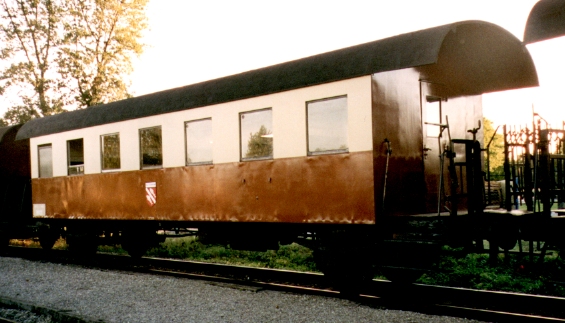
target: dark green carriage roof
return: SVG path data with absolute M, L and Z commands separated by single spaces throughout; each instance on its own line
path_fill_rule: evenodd
M 8 126 L 4 127 L 0 127 L 0 142 L 2 142 L 4 136 L 10 129 L 14 127 L 15 126 Z
M 535 4 L 531 11 L 526 24 L 524 35 L 524 43 L 528 44 L 565 35 L 565 0 L 542 0 Z
M 284 63 L 204 82 L 74 111 L 32 120 L 25 124 L 18 133 L 18 139 L 29 138 L 110 123 L 200 107 L 249 98 L 320 84 L 388 71 L 433 64 L 438 62 L 443 47 L 447 47 L 445 57 L 447 74 L 451 74 L 451 63 L 470 62 L 462 71 L 467 74 L 474 69 L 475 78 L 473 82 L 481 85 L 473 87 L 474 94 L 498 90 L 537 85 L 537 75 L 522 77 L 507 82 L 497 69 L 499 65 L 508 70 L 507 74 L 514 73 L 515 65 L 531 74 L 535 74 L 535 69 L 528 52 L 518 39 L 503 29 L 493 24 L 479 21 L 464 21 L 404 34 L 304 58 Z M 482 38 L 489 38 L 484 33 L 496 35 L 487 46 L 481 43 L 475 48 L 457 49 L 462 39 L 450 40 L 451 45 L 444 46 L 445 38 L 454 39 L 458 36 L 446 37 L 474 28 L 479 36 L 467 42 L 480 43 Z M 504 56 L 495 58 L 481 57 L 478 63 L 476 56 L 489 56 L 492 51 L 489 47 L 504 42 L 513 44 L 512 50 L 520 55 L 518 60 Z M 485 76 L 488 72 L 496 85 L 491 85 Z M 465 74 L 457 77 L 467 83 L 470 78 Z M 469 55 L 469 49 L 478 51 Z M 513 64 L 512 68 L 506 68 L 506 64 Z M 478 67 L 488 70 L 482 72 Z

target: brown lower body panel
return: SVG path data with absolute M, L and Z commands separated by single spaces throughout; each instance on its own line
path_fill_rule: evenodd
M 373 159 L 372 151 L 364 152 L 221 164 L 170 168 L 49 178 L 32 179 L 33 204 L 46 204 L 46 217 L 69 219 L 94 219 L 200 221 L 312 223 L 342 223 L 371 224 L 375 223 Z M 150 203 L 147 194 L 156 194 L 155 204 Z

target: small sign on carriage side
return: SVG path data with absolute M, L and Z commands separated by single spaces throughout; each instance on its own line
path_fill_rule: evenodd
M 156 186 L 156 182 L 146 182 L 145 185 L 146 198 L 147 202 L 150 207 L 154 206 L 156 204 L 157 194 Z
M 36 218 L 42 218 L 46 217 L 46 205 L 44 204 L 33 204 L 33 217 Z

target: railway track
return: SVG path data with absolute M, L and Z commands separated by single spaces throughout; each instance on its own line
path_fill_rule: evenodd
M 358 295 L 349 294 L 345 295 L 330 287 L 322 274 L 218 264 L 146 257 L 139 259 L 133 259 L 129 257 L 98 253 L 95 257 L 85 259 L 70 257 L 67 252 L 54 250 L 46 253 L 39 249 L 11 247 L 7 252 L 7 256 L 62 263 L 69 263 L 91 267 L 122 270 L 207 280 L 215 283 L 242 286 L 259 290 L 266 289 L 288 292 L 313 294 L 330 297 L 346 297 L 370 306 L 413 311 L 429 314 L 463 317 L 496 322 L 565 322 L 565 298 L 491 291 L 485 291 L 418 284 L 397 284 L 383 280 L 374 280 L 361 287 Z

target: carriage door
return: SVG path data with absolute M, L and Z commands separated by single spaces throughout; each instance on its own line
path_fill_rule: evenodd
M 440 156 L 443 150 L 441 146 L 446 143 L 447 134 L 444 130 L 443 137 L 438 143 L 438 137 L 440 133 L 440 128 L 439 124 L 444 124 L 445 120 L 442 116 L 442 98 L 438 96 L 429 95 L 430 90 L 429 88 L 431 84 L 422 82 L 421 85 L 421 105 L 422 119 L 423 141 L 422 147 L 424 174 L 424 178 L 426 185 L 426 213 L 438 213 L 438 199 L 440 187 Z M 447 169 L 444 165 L 444 174 Z

